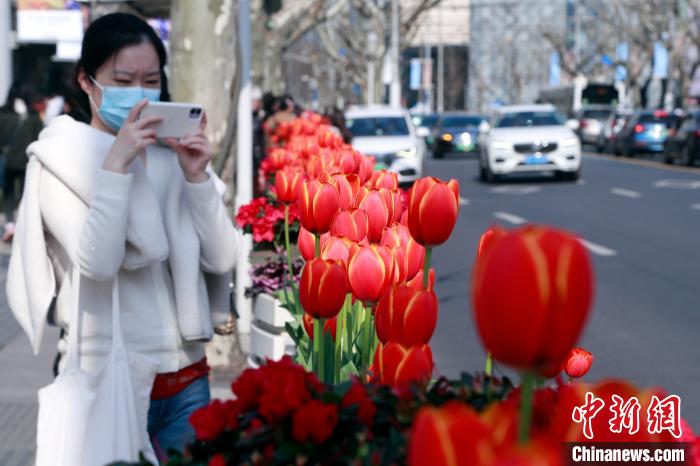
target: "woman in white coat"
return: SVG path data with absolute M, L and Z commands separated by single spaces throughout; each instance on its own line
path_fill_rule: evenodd
M 187 421 L 192 412 L 210 401 L 204 343 L 212 337 L 213 326 L 228 317 L 230 272 L 237 258 L 239 237 L 221 199 L 221 181 L 207 168 L 213 154 L 203 129 L 163 145 L 157 144 L 153 118 L 137 118 L 149 101 L 169 99 L 165 77 L 166 53 L 162 43 L 149 25 L 137 16 L 117 13 L 101 17 L 91 24 L 84 35 L 81 60 L 77 63 L 76 80 L 92 119 L 85 125 L 66 116 L 56 117 L 28 149 L 29 159 L 24 200 L 20 209 L 7 284 L 10 305 L 37 352 L 51 303 L 56 298 L 52 318 L 66 331 L 58 350 L 64 354 L 69 333 L 78 331 L 80 364 L 83 371 L 96 372 L 111 348 L 111 287 L 117 277 L 121 322 L 126 349 L 150 357 L 159 369 L 152 389 L 147 428 L 157 451 L 182 450 L 195 434 Z M 79 330 L 70 321 L 70 307 L 79 294 L 81 314 Z M 71 273 L 78 266 L 81 273 L 80 292 L 72 284 Z

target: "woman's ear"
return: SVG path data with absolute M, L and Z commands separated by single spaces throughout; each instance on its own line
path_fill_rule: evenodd
M 83 92 L 90 96 L 94 85 L 89 78 L 86 72 L 81 69 L 78 74 L 78 82 Z

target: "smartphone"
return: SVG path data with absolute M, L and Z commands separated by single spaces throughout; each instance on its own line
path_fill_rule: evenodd
M 149 102 L 147 106 L 141 111 L 140 118 L 155 116 L 159 117 L 163 120 L 154 126 L 158 139 L 171 138 L 179 138 L 195 132 L 198 130 L 204 111 L 201 105 L 193 103 L 165 102 Z

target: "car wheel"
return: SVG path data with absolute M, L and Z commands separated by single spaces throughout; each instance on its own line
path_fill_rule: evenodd
M 436 150 L 434 153 L 434 158 L 436 159 L 440 159 L 444 158 L 444 152 Z
M 623 155 L 626 157 L 633 158 L 634 156 L 634 154 L 630 147 L 626 144 L 624 147 L 623 151 Z
M 479 180 L 482 182 L 486 182 L 487 180 L 487 172 L 485 168 L 480 164 L 479 169 Z
M 689 148 L 688 145 L 684 145 L 682 150 L 681 152 L 681 156 L 680 160 L 682 165 L 687 166 L 693 166 L 694 164 L 694 157 L 691 156 L 691 153 Z

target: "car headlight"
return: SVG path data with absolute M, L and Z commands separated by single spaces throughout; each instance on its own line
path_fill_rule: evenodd
M 442 140 L 443 140 L 447 142 L 451 142 L 453 139 L 453 138 L 452 134 L 446 133 L 445 133 L 441 135 Z
M 412 148 L 404 150 L 399 151 L 396 153 L 397 157 L 412 157 L 416 156 L 417 152 L 417 148 L 413 147 Z
M 460 137 L 463 144 L 467 144 L 471 143 L 472 138 L 470 133 L 464 132 L 466 133 L 462 133 Z
M 563 139 L 561 142 L 561 146 L 564 147 L 569 147 L 577 145 L 579 143 L 578 138 L 566 138 L 568 139 Z
M 494 149 L 510 149 L 512 148 L 512 144 L 508 142 L 495 140 L 491 142 L 491 147 Z

